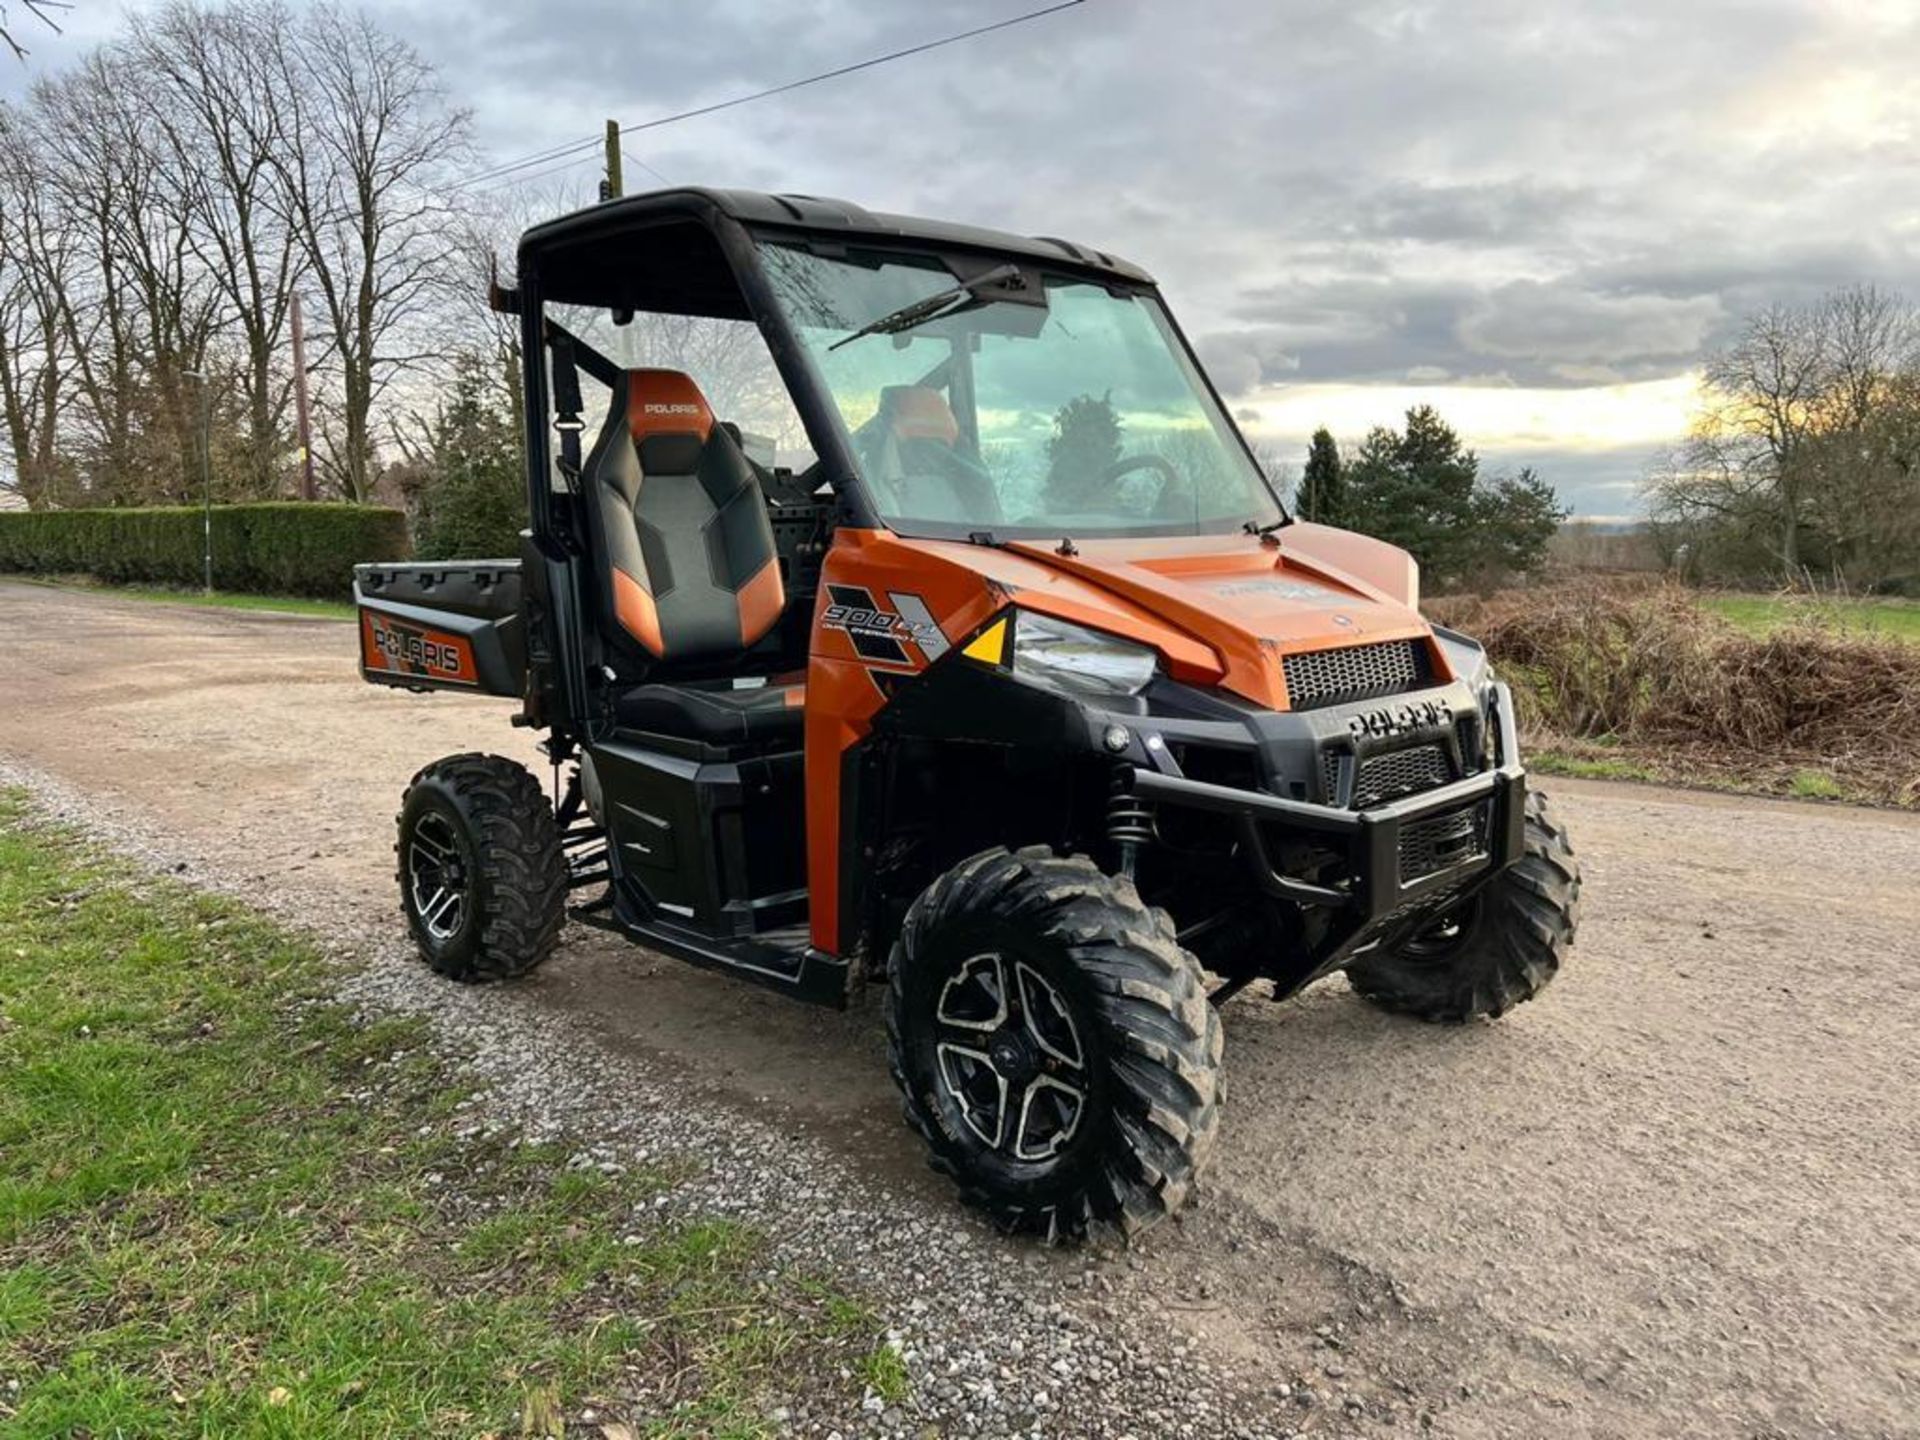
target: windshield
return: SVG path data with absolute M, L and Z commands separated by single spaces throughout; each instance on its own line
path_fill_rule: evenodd
M 998 538 L 1220 533 L 1281 518 L 1277 501 L 1221 413 L 1155 296 L 1032 268 L 982 264 L 957 273 L 935 256 L 851 252 L 833 258 L 769 241 L 760 247 L 772 286 L 833 399 L 874 504 L 889 527 L 908 533 L 957 536 L 986 531 Z

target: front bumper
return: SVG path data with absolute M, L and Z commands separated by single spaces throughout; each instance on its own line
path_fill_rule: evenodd
M 1260 892 L 1275 900 L 1340 910 L 1351 938 L 1342 949 L 1351 950 L 1406 915 L 1461 892 L 1518 860 L 1524 843 L 1525 773 L 1520 763 L 1511 695 L 1504 684 L 1495 684 L 1488 707 L 1494 748 L 1490 768 L 1436 788 L 1359 811 L 1220 785 L 1146 768 L 1135 769 L 1131 790 L 1141 800 L 1157 806 L 1184 806 L 1226 816 L 1238 824 L 1242 852 Z M 1280 838 L 1303 835 L 1345 855 L 1344 881 L 1329 885 L 1324 866 L 1316 866 L 1317 880 L 1292 873 L 1278 855 Z M 1422 828 L 1460 816 L 1470 822 L 1454 831 L 1473 840 L 1439 865 L 1410 874 L 1408 860 Z

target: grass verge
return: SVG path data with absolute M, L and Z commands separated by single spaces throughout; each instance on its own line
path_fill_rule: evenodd
M 570 1166 L 566 1150 L 489 1133 L 409 1020 L 362 1023 L 326 999 L 329 970 L 310 946 L 229 902 L 132 871 L 35 818 L 20 795 L 0 790 L 0 1436 L 550 1436 L 625 1423 L 635 1436 L 758 1436 L 769 1406 L 888 1380 L 872 1313 L 823 1282 L 770 1267 L 763 1236 L 729 1220 L 669 1217 L 678 1207 L 656 1203 L 687 1177 L 685 1169 L 611 1175 Z
M 1853 599 L 1774 595 L 1703 594 L 1698 601 L 1702 608 L 1723 618 L 1748 634 L 1763 636 L 1788 626 L 1810 622 L 1826 625 L 1845 633 L 1887 636 L 1920 642 L 1920 603 L 1896 599 Z
M 281 613 L 349 621 L 357 617 L 355 607 L 348 601 L 337 602 L 300 597 L 235 593 L 217 591 L 210 595 L 203 592 L 156 587 L 109 585 L 80 578 L 42 579 L 21 575 L 5 575 L 0 578 L 61 589 L 76 590 L 155 602 L 212 608 Z
M 1617 742 L 1600 742 L 1549 735 L 1523 736 L 1523 757 L 1529 771 L 1537 775 L 1664 785 L 1728 793 L 1884 807 L 1888 802 L 1884 789 L 1871 777 L 1865 780 L 1806 759 L 1785 757 L 1733 767 L 1714 759 L 1703 764 L 1698 755 L 1681 746 L 1652 749 L 1628 746 L 1623 753 Z
M 1549 748 L 1525 751 L 1525 760 L 1529 770 L 1544 774 L 1603 780 L 1650 782 L 1660 777 L 1648 766 L 1614 756 L 1586 756 Z

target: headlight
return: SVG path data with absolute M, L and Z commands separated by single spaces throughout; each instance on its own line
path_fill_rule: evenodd
M 1014 621 L 1013 670 L 1017 677 L 1081 698 L 1134 696 L 1152 680 L 1157 664 L 1157 653 L 1148 647 L 1038 613 L 1021 610 Z

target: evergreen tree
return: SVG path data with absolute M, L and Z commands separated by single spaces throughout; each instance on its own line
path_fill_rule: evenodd
M 1122 427 L 1109 393 L 1100 397 L 1084 394 L 1069 401 L 1055 416 L 1053 434 L 1047 442 L 1048 469 L 1045 495 L 1050 509 L 1057 513 L 1091 512 L 1103 508 L 1105 479 L 1122 455 Z
M 1500 477 L 1481 487 L 1475 494 L 1473 524 L 1477 542 L 1464 581 L 1483 586 L 1502 577 L 1526 573 L 1544 562 L 1548 544 L 1569 513 L 1551 486 L 1527 466 L 1512 477 Z
M 512 416 L 497 405 L 497 387 L 484 359 L 469 355 L 457 359 L 453 397 L 436 418 L 415 500 L 415 549 L 422 559 L 509 558 L 518 553 L 518 533 L 527 523 L 526 494 L 520 436 Z
M 1420 563 L 1431 589 L 1442 590 L 1530 571 L 1544 561 L 1547 542 L 1567 513 L 1550 486 L 1529 469 L 1516 476 L 1481 479 L 1478 458 L 1430 405 L 1409 409 L 1404 430 L 1377 427 L 1367 435 L 1344 475 L 1344 524 L 1410 551 Z
M 1301 517 L 1315 522 L 1336 526 L 1345 525 L 1348 506 L 1346 484 L 1342 458 L 1333 436 L 1324 426 L 1312 434 L 1298 495 Z

